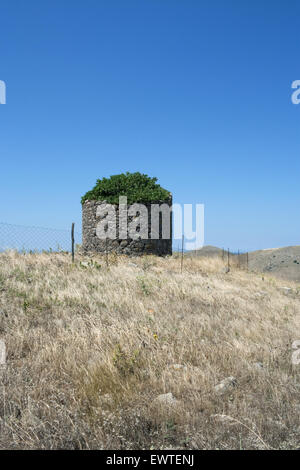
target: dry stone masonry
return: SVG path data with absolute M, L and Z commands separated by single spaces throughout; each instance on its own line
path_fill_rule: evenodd
M 111 219 L 108 210 L 105 215 L 97 216 L 97 210 L 100 205 L 103 213 L 103 209 L 107 203 L 106 201 L 94 200 L 87 200 L 83 202 L 82 207 L 82 247 L 84 252 L 96 252 L 101 253 L 110 252 L 114 252 L 131 256 L 137 256 L 145 254 L 153 254 L 161 256 L 172 254 L 172 214 L 170 209 L 170 235 L 168 239 L 162 238 L 162 216 L 159 217 L 159 234 L 157 238 L 151 238 L 151 204 L 167 204 L 170 208 L 172 205 L 172 199 L 171 195 L 168 201 L 155 201 L 143 204 L 148 208 L 148 238 L 142 238 L 140 235 L 137 239 L 129 238 L 119 238 L 119 204 L 111 204 L 115 208 L 116 220 L 116 239 L 102 239 L 97 236 L 96 229 L 98 223 L 105 217 L 107 223 L 112 223 L 115 221 Z M 135 217 L 131 215 L 127 215 L 127 224 L 129 225 Z

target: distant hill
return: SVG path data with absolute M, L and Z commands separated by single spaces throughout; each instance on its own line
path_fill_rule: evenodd
M 276 248 L 256 251 L 249 253 L 249 270 L 270 273 L 275 276 L 284 279 L 300 282 L 300 246 L 288 246 L 290 247 Z
M 276 277 L 293 281 L 300 282 L 300 245 L 298 246 L 293 246 L 260 250 L 249 252 L 248 258 L 249 260 L 249 270 L 257 272 L 269 273 Z M 187 256 L 192 256 L 221 257 L 223 254 L 223 249 L 211 245 L 207 245 L 200 249 L 191 251 L 185 254 Z M 241 255 L 241 260 L 242 264 L 245 263 L 245 255 Z M 231 253 L 231 260 L 236 254 Z M 227 252 L 225 252 L 225 260 L 227 256 Z
M 217 247 L 211 245 L 207 245 L 202 248 L 197 250 L 192 250 L 186 253 L 187 256 L 209 256 L 207 257 L 216 256 L 222 256 L 223 250 Z

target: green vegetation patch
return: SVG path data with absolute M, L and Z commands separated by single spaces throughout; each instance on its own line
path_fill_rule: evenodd
M 157 177 L 149 177 L 148 175 L 139 173 L 140 172 L 132 173 L 127 172 L 117 175 L 113 175 L 109 178 L 98 179 L 94 188 L 86 193 L 81 199 L 82 204 L 88 200 L 105 200 L 109 203 L 114 204 L 119 204 L 119 196 L 127 196 L 127 201 L 129 205 L 136 202 L 144 203 L 156 201 L 165 201 L 169 200 L 171 195 L 170 192 L 160 186 L 157 182 Z

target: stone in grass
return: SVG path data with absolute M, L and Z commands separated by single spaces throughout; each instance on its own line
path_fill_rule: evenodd
M 210 415 L 210 418 L 218 422 L 229 424 L 235 424 L 233 418 L 224 414 L 214 414 Z
M 279 288 L 281 292 L 285 295 L 289 295 L 293 293 L 293 289 L 288 287 L 281 287 Z
M 114 402 L 113 397 L 108 393 L 107 393 L 103 395 L 100 395 L 100 401 L 102 405 L 112 405 Z
M 190 365 L 176 364 L 172 364 L 170 365 L 169 366 L 169 370 L 173 371 L 188 372 L 195 374 L 200 372 L 200 370 L 198 367 Z
M 179 403 L 179 401 L 175 398 L 171 392 L 169 393 L 159 395 L 154 399 L 153 403 L 157 405 L 162 405 L 167 407 L 168 408 L 172 408 L 176 407 Z
M 176 370 L 185 370 L 185 371 L 187 370 L 187 366 L 180 364 L 173 364 L 169 366 L 171 367 L 169 368 Z
M 260 370 L 262 370 L 264 367 L 262 362 L 258 362 L 254 363 L 254 365 L 255 369 Z
M 89 268 L 89 263 L 86 261 L 82 261 L 81 263 L 80 261 L 80 266 L 84 268 Z
M 230 272 L 230 268 L 227 266 L 225 267 L 221 270 L 221 273 L 225 273 L 226 274 Z
M 259 291 L 254 294 L 256 298 L 257 297 L 264 297 L 268 295 L 268 293 L 264 291 Z
M 3 340 L 0 340 L 0 367 L 5 367 L 6 363 L 6 348 L 5 344 Z
M 214 387 L 217 394 L 221 395 L 224 393 L 225 393 L 234 387 L 237 383 L 236 379 L 234 377 L 230 376 L 221 381 L 221 382 Z

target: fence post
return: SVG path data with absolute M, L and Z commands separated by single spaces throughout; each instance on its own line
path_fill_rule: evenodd
M 230 270 L 230 251 L 228 247 L 228 270 Z
M 74 225 L 76 224 L 72 223 L 71 234 L 72 251 L 72 261 L 74 264 Z
M 108 261 L 108 240 L 106 236 L 105 245 L 105 251 L 106 263 L 107 268 L 109 264 Z
M 181 258 L 181 272 L 182 274 L 183 266 L 183 256 L 184 240 L 184 235 L 182 235 L 182 243 Z

